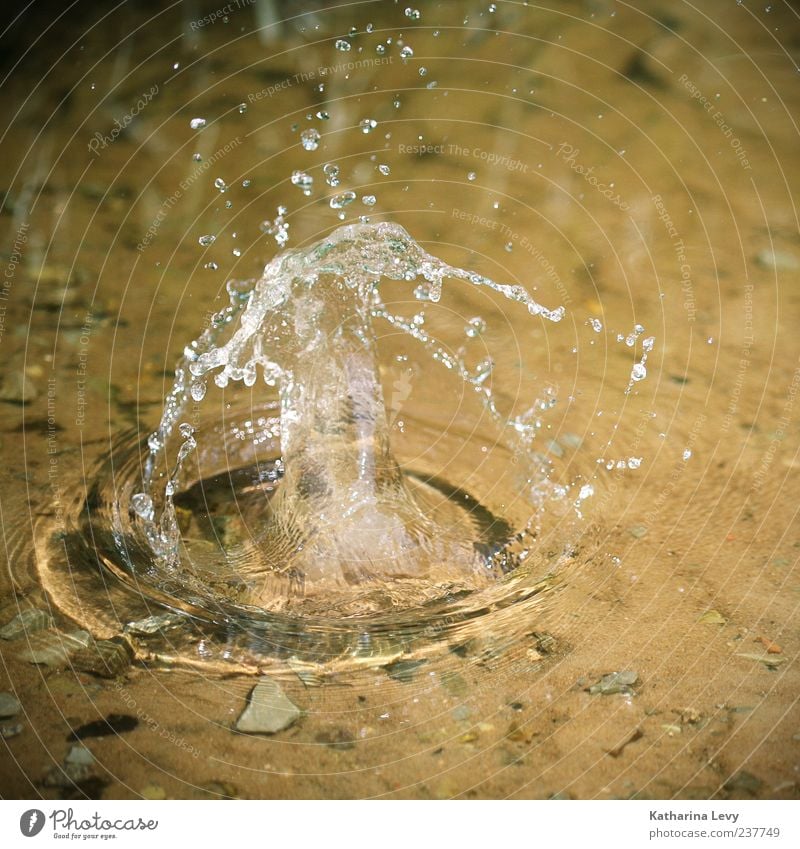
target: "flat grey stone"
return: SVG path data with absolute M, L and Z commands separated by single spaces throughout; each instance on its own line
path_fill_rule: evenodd
M 263 678 L 251 691 L 247 705 L 236 723 L 236 730 L 247 733 L 253 733 L 274 734 L 289 727 L 298 719 L 301 713 L 300 709 L 290 701 L 276 682 L 269 678 Z
M 12 717 L 19 713 L 21 709 L 20 702 L 11 693 L 5 692 L 0 692 L 0 718 L 7 718 Z

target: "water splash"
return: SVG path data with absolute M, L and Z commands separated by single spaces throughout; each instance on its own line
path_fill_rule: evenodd
M 439 595 L 486 586 L 520 563 L 530 545 L 528 522 L 512 524 L 451 482 L 410 476 L 394 457 L 379 371 L 374 324 L 381 321 L 408 337 L 476 395 L 509 455 L 520 465 L 530 521 L 545 481 L 531 464 L 530 447 L 539 426 L 536 403 L 526 414 L 510 418 L 499 409 L 491 385 L 492 361 L 487 358 L 472 368 L 425 329 L 422 309 L 410 319 L 389 309 L 383 292 L 395 282 L 407 283 L 421 305 L 439 302 L 445 282 L 489 289 L 525 307 L 529 314 L 558 323 L 565 310 L 543 307 L 519 285 L 507 285 L 447 264 L 424 251 L 401 226 L 390 223 L 347 225 L 308 248 L 285 251 L 268 264 L 260 280 L 229 284 L 230 305 L 214 315 L 204 333 L 185 349 L 157 431 L 149 438 L 143 490 L 132 495 L 130 505 L 143 536 L 155 557 L 155 572 L 196 595 L 225 583 L 227 598 L 252 609 L 322 609 L 349 612 L 421 603 Z M 279 442 L 279 453 L 256 471 L 258 496 L 253 505 L 230 504 L 231 511 L 247 515 L 247 531 L 236 543 L 199 560 L 182 537 L 175 498 L 202 477 L 203 451 L 213 449 L 212 438 L 188 424 L 189 413 L 210 404 L 210 383 L 223 393 L 245 388 L 257 396 L 259 379 L 265 393 L 278 394 L 273 415 L 257 416 L 255 400 L 240 439 Z M 473 319 L 471 330 L 486 324 Z

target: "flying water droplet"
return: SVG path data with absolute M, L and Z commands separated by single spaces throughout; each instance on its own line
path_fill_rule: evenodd
M 465 334 L 470 338 L 475 338 L 480 336 L 486 329 L 487 325 L 485 320 L 480 317 L 474 317 L 469 320 L 465 329 Z
M 326 183 L 332 187 L 337 187 L 340 183 L 339 176 L 340 170 L 338 166 L 332 163 L 328 163 L 323 166 L 323 171 L 326 177 Z
M 414 53 L 413 49 L 407 45 L 400 50 L 400 55 L 402 59 L 408 59 L 413 57 Z
M 292 173 L 291 180 L 292 184 L 301 189 L 304 195 L 309 196 L 311 193 L 313 186 L 313 177 L 304 171 L 296 170 Z
M 341 209 L 351 203 L 357 197 L 354 191 L 345 191 L 330 198 L 329 204 L 332 209 Z
M 321 136 L 317 130 L 313 128 L 310 128 L 303 131 L 300 136 L 302 147 L 308 151 L 314 151 L 318 149 Z
M 344 39 L 338 39 L 335 43 L 335 48 L 342 52 L 346 52 L 351 50 L 351 44 Z
M 216 240 L 216 236 L 210 234 L 199 237 L 198 241 L 201 246 L 207 247 L 213 244 Z
M 359 122 L 359 126 L 363 133 L 367 134 L 377 127 L 377 121 L 373 119 L 369 118 L 364 118 Z
M 205 127 L 207 123 L 206 119 L 197 117 L 190 120 L 190 125 L 191 129 L 196 130 L 201 129 Z

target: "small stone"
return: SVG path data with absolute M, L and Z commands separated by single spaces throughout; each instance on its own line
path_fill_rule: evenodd
M 774 250 L 763 250 L 756 255 L 755 260 L 756 264 L 763 268 L 770 269 L 788 271 L 796 271 L 800 269 L 800 260 L 792 254 L 784 251 Z
M 166 792 L 162 786 L 155 784 L 147 784 L 141 791 L 141 795 L 144 799 L 151 800 L 162 800 L 166 799 Z
M 326 745 L 335 750 L 347 750 L 355 748 L 356 743 L 355 738 L 350 732 L 345 729 L 340 728 L 332 731 L 324 731 L 316 735 L 315 742 Z
M 7 739 L 17 736 L 22 732 L 23 726 L 20 722 L 15 724 L 4 724 L 0 725 L 0 738 Z
M 742 657 L 746 659 L 763 663 L 765 667 L 771 670 L 776 670 L 778 667 L 786 662 L 786 658 L 768 654 L 746 653 L 737 653 L 737 656 Z
M 730 792 L 744 791 L 753 795 L 757 795 L 760 792 L 764 785 L 763 781 L 756 776 L 744 770 L 741 770 L 726 781 L 724 785 L 724 789 Z
M 701 624 L 725 625 L 728 620 L 714 608 L 705 612 L 697 621 Z
M 65 766 L 72 766 L 87 767 L 93 765 L 95 760 L 93 755 L 89 749 L 82 745 L 78 744 L 71 747 L 64 760 Z
M 393 679 L 406 683 L 412 681 L 417 671 L 425 662 L 424 660 L 399 661 L 385 666 L 386 673 Z
M 115 678 L 130 667 L 133 657 L 133 650 L 125 638 L 116 637 L 109 640 L 95 641 L 85 648 L 76 652 L 73 657 L 73 666 L 80 671 L 87 672 L 103 678 Z
M 227 782 L 216 781 L 212 781 L 202 786 L 202 789 L 213 796 L 222 798 L 233 799 L 238 798 L 238 791 L 235 786 Z
M 24 372 L 15 370 L 7 374 L 3 381 L 2 388 L 0 391 L 0 401 L 17 404 L 26 404 L 35 400 L 39 394 L 38 390 L 34 383 L 26 376 Z
M 0 718 L 8 718 L 16 716 L 21 711 L 21 705 L 17 698 L 8 692 L 0 692 Z
M 68 633 L 64 633 L 54 630 L 40 632 L 30 639 L 26 648 L 18 654 L 21 660 L 56 668 L 68 665 L 70 658 L 78 651 L 87 647 L 91 643 L 92 637 L 85 631 L 76 631 Z
M 51 627 L 53 623 L 52 619 L 47 612 L 36 609 L 28 609 L 21 612 L 0 629 L 0 639 L 13 640 L 23 637 Z
M 450 695 L 460 698 L 465 697 L 469 692 L 469 685 L 463 676 L 456 672 L 446 671 L 441 674 L 441 685 Z
M 638 681 L 638 674 L 633 671 L 625 671 L 606 674 L 597 682 L 588 688 L 589 693 L 595 695 L 599 694 L 601 695 L 624 694 L 629 695 L 633 693 L 632 686 Z
M 452 710 L 451 714 L 453 718 L 457 721 L 464 721 L 469 719 L 472 714 L 472 710 L 468 706 L 464 705 L 460 705 Z
M 269 678 L 262 678 L 259 684 L 254 687 L 250 694 L 247 706 L 236 723 L 236 730 L 246 733 L 253 733 L 274 734 L 291 726 L 301 715 L 299 708 L 290 701 L 276 682 Z
M 643 538 L 647 534 L 648 530 L 645 526 L 641 525 L 634 525 L 629 528 L 628 531 L 634 538 L 639 539 Z

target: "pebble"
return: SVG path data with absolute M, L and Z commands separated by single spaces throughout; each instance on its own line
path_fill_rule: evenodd
M 708 624 L 723 625 L 727 623 L 727 619 L 715 609 L 710 609 L 703 614 L 698 620 L 699 623 L 704 624 Z
M 758 794 L 764 786 L 763 781 L 749 772 L 742 770 L 737 773 L 727 780 L 724 785 L 725 789 L 731 792 L 744 791 L 754 795 Z
M 756 255 L 755 260 L 756 264 L 763 268 L 790 271 L 795 271 L 800 269 L 800 260 L 792 254 L 784 251 L 776 250 L 763 250 Z
M 15 724 L 0 725 L 0 738 L 7 739 L 19 735 L 23 729 L 23 725 L 19 723 Z
M 39 394 L 38 390 L 34 383 L 21 371 L 12 371 L 6 375 L 0 390 L 0 401 L 18 404 L 26 404 L 35 400 Z
M 133 650 L 125 638 L 114 638 L 110 640 L 104 640 L 90 643 L 85 649 L 78 650 L 73 657 L 73 666 L 80 671 L 91 673 L 103 678 L 115 678 L 130 667 L 133 656 Z
M 634 525 L 627 530 L 634 538 L 639 539 L 643 538 L 647 533 L 647 527 L 640 525 Z
M 166 792 L 162 786 L 155 784 L 148 784 L 141 790 L 141 794 L 144 799 L 151 800 L 162 800 L 166 799 Z
M 629 695 L 633 693 L 632 686 L 638 681 L 638 674 L 634 671 L 627 671 L 610 673 L 605 675 L 598 681 L 587 689 L 589 693 L 595 695 L 599 694 L 604 695 L 610 695 L 619 693 Z
M 324 731 L 316 735 L 315 741 L 319 743 L 324 744 L 335 750 L 346 750 L 355 748 L 355 738 L 350 732 L 342 728 L 331 731 Z
M 274 734 L 291 726 L 300 716 L 301 712 L 299 708 L 290 701 L 276 682 L 269 678 L 263 678 L 253 689 L 250 694 L 248 704 L 236 723 L 236 730 L 247 733 L 255 733 Z
M 21 711 L 21 705 L 17 698 L 10 693 L 6 692 L 0 692 L 0 718 L 8 718 L 13 717 Z
M 458 721 L 463 721 L 469 719 L 472 714 L 472 710 L 468 706 L 464 705 L 460 705 L 452 710 L 451 714 L 454 719 Z
M 67 665 L 71 656 L 78 651 L 87 647 L 91 641 L 91 636 L 85 631 L 76 631 L 68 633 L 62 633 L 55 630 L 50 630 L 37 634 L 29 640 L 27 647 L 19 653 L 20 659 L 36 664 L 40 664 L 50 667 L 58 667 Z
M 65 766 L 91 766 L 94 762 L 94 757 L 90 750 L 82 745 L 78 744 L 71 747 L 64 760 Z
M 0 629 L 0 639 L 13 640 L 51 627 L 53 623 L 49 614 L 44 611 L 36 609 L 28 609 L 21 612 Z

